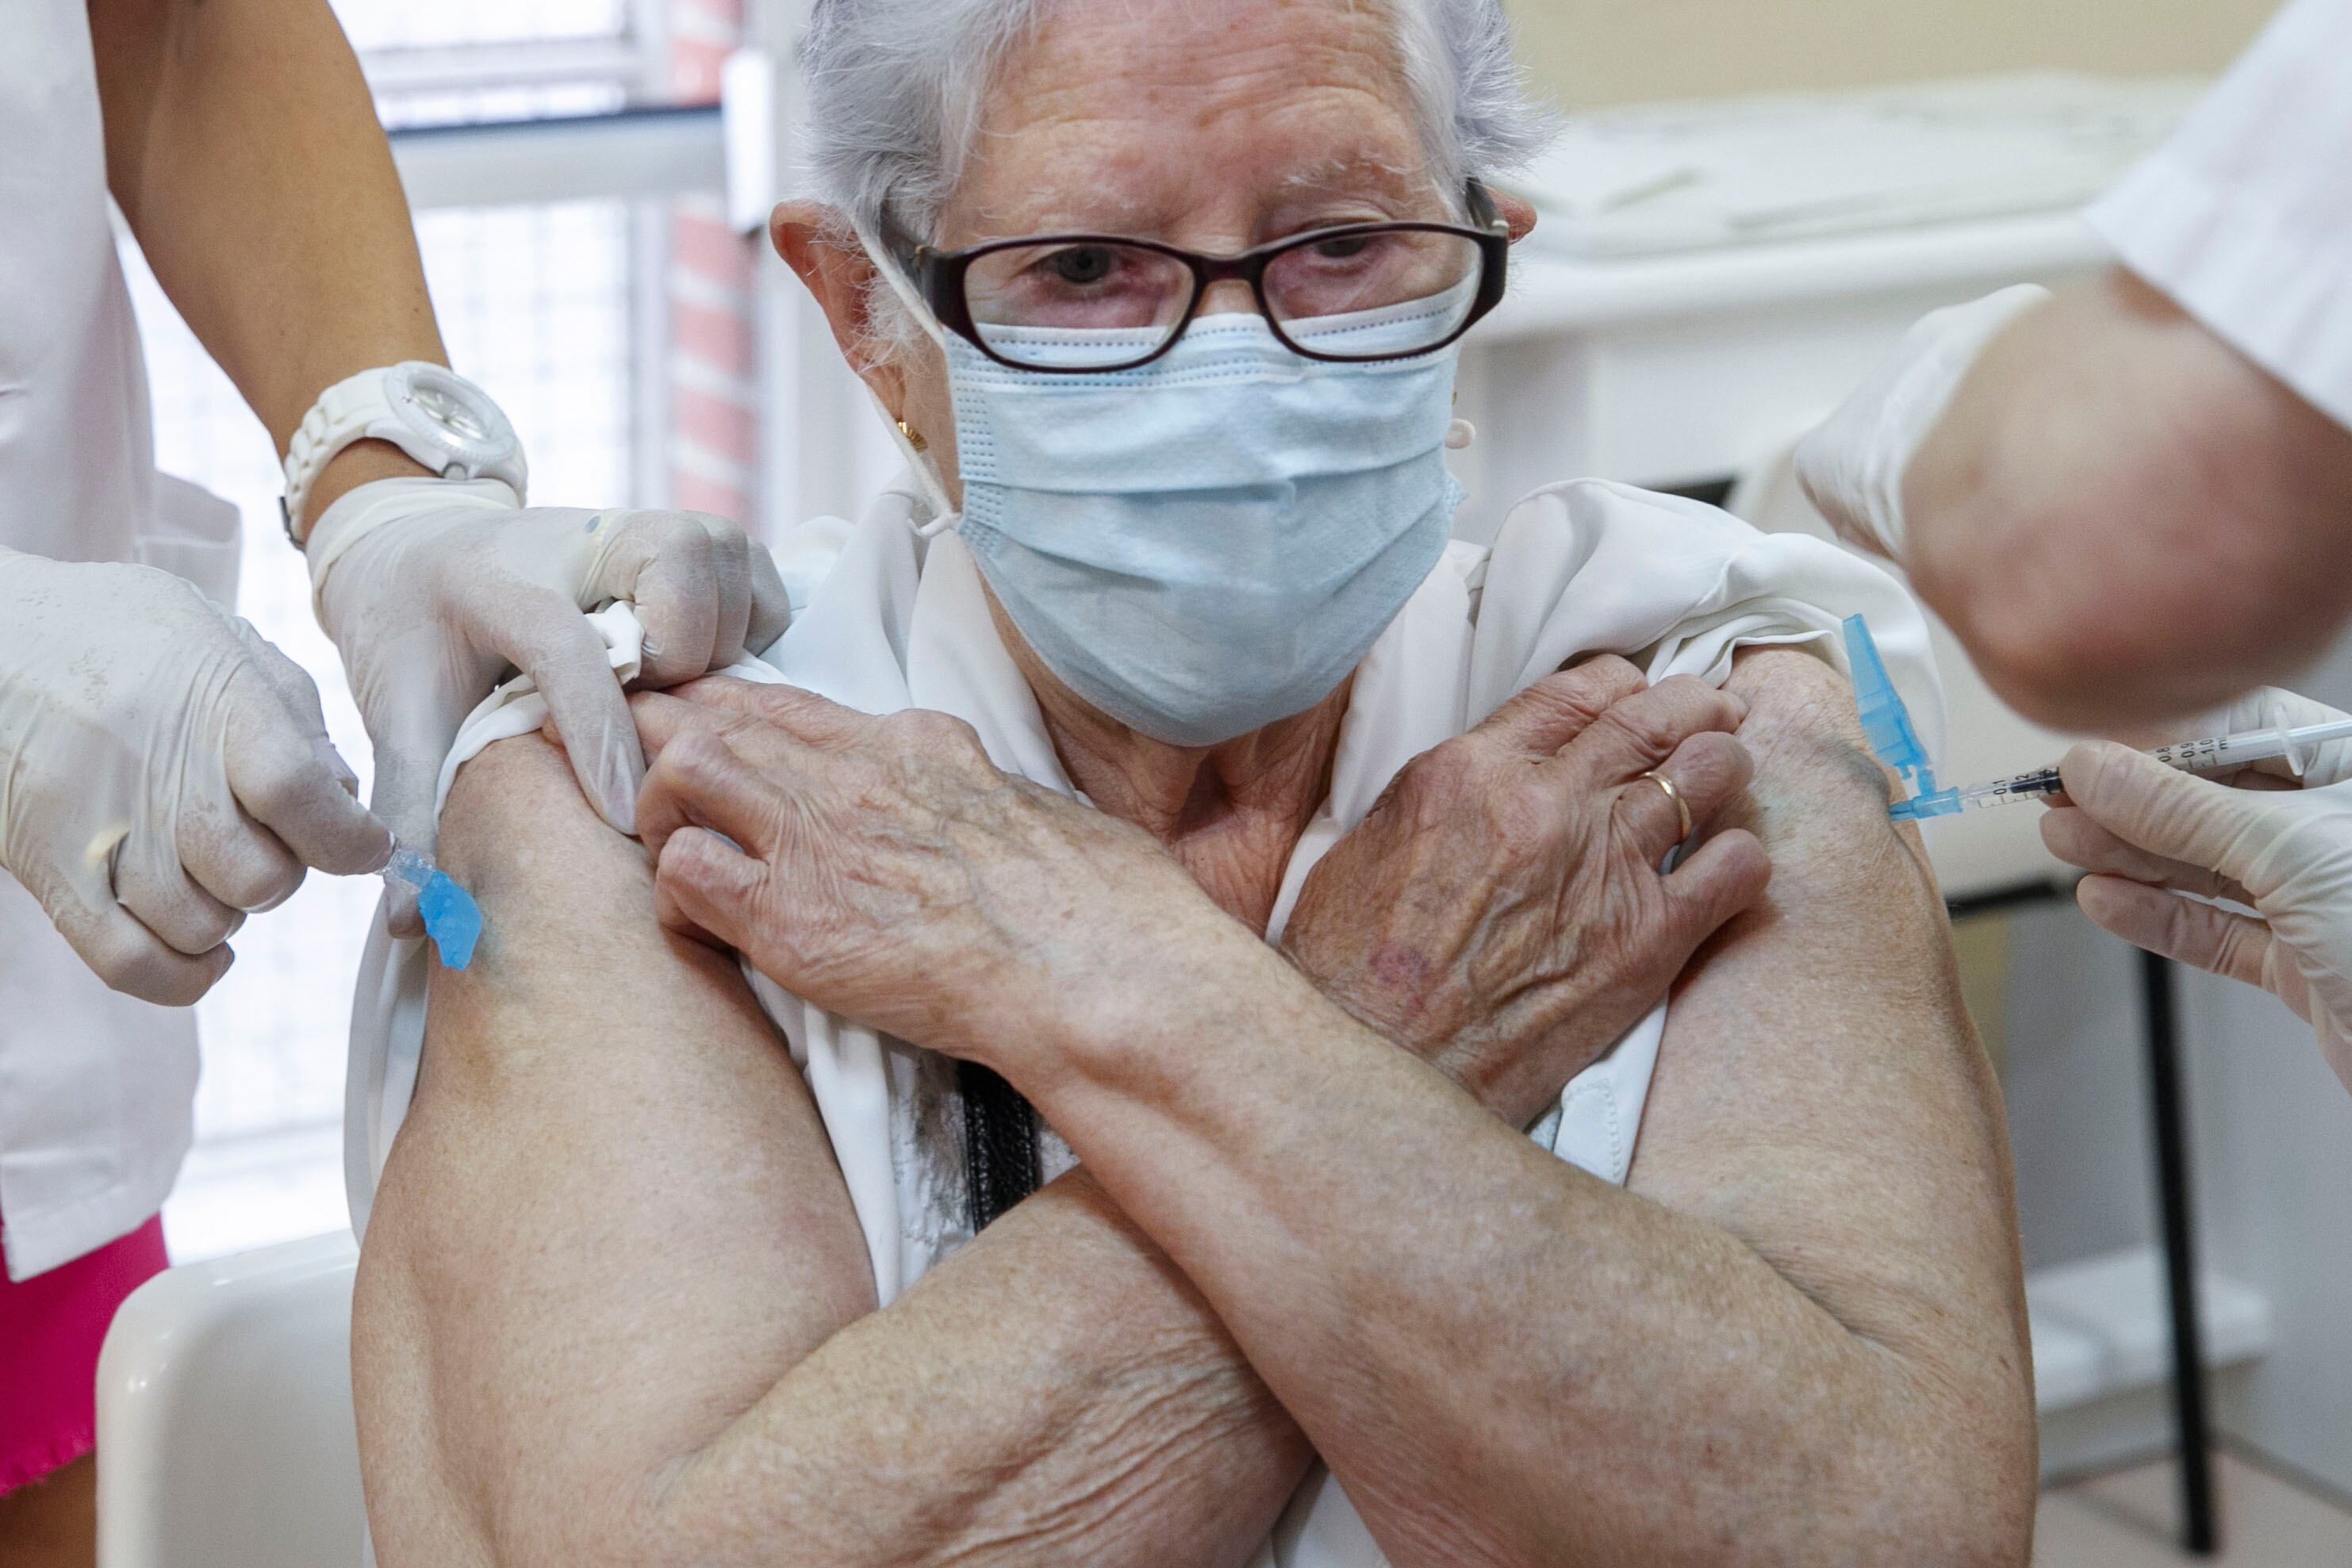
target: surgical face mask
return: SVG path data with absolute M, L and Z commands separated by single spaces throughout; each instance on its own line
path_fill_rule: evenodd
M 1314 706 L 1348 676 L 1439 560 L 1464 492 L 1443 465 L 1458 351 L 1373 364 L 1310 361 L 1285 348 L 1255 313 L 1202 317 L 1163 359 L 1128 371 L 1064 375 L 1001 366 L 958 336 L 945 339 L 964 494 L 961 532 L 1009 617 L 1047 666 L 1086 701 L 1139 733 L 1180 746 L 1212 746 Z M 1342 333 L 1352 348 L 1422 331 L 1403 320 L 1429 302 L 1292 325 L 1300 342 Z M 1120 332 L 988 329 L 1024 336 L 1024 359 L 1048 352 L 1076 365 L 1115 358 Z

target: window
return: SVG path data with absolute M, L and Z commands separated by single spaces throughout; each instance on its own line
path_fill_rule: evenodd
M 438 51 L 493 45 L 541 44 L 560 40 L 626 39 L 632 31 L 632 7 L 627 0 L 502 0 L 496 5 L 476 0 L 336 0 L 335 9 L 353 46 L 380 74 L 385 56 L 403 52 Z M 487 57 L 474 68 L 484 71 L 529 68 L 522 57 Z
M 415 220 L 428 281 L 453 363 L 490 390 L 517 424 L 530 457 L 535 503 L 691 505 L 751 521 L 758 490 L 751 249 L 718 218 L 716 159 L 639 158 L 639 189 L 582 198 L 567 179 L 542 179 L 541 171 L 605 163 L 609 140 L 568 155 L 572 138 L 680 134 L 680 125 L 627 110 L 667 98 L 709 99 L 735 26 L 724 0 L 337 0 L 403 154 L 426 138 L 436 165 L 470 204 L 441 208 L 422 196 Z M 197 1147 L 164 1213 L 173 1254 L 180 1262 L 321 1231 L 344 1223 L 340 1153 L 344 1061 L 352 978 L 380 889 L 374 880 L 312 877 L 289 906 L 252 919 L 236 942 L 239 962 L 198 1009 L 205 1065 L 197 1102 Z M 239 610 L 318 681 L 333 739 L 365 783 L 372 775 L 367 743 L 336 654 L 311 616 L 306 565 L 279 533 L 276 456 L 267 434 L 178 318 L 126 237 L 124 257 L 148 351 L 160 466 L 236 501 L 247 519 Z M 530 146 L 450 127 L 521 120 Z M 686 133 L 716 141 L 716 126 L 687 115 Z

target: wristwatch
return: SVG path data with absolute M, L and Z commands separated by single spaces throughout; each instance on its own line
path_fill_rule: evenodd
M 355 374 L 326 390 L 304 418 L 289 444 L 285 465 L 286 488 L 280 507 L 288 538 L 300 549 L 305 541 L 296 529 L 313 484 L 333 458 L 350 445 L 367 439 L 386 440 L 439 476 L 451 479 L 496 478 L 508 483 L 520 500 L 526 490 L 527 465 L 520 443 L 504 413 L 481 389 L 445 367 L 426 361 L 407 361 Z

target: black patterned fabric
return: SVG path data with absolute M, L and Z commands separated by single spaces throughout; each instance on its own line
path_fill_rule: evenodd
M 971 1224 L 974 1235 L 1036 1189 L 1040 1179 L 1034 1110 L 1011 1084 L 986 1067 L 967 1061 L 959 1064 L 959 1081 L 962 1097 Z

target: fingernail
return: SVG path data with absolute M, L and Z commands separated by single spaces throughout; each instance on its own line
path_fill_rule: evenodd
M 608 755 L 603 771 L 604 813 L 611 824 L 630 836 L 635 836 L 635 809 L 638 786 L 636 772 L 627 758 L 616 751 Z
M 359 793 L 359 782 L 356 775 L 328 737 L 320 736 L 312 738 L 314 752 L 331 775 L 355 799 Z

